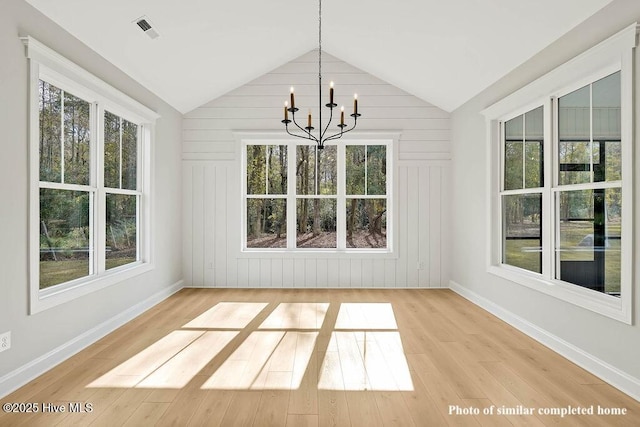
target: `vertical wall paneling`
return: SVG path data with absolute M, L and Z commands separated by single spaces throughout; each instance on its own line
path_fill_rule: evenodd
M 450 229 L 449 220 L 450 175 L 450 133 L 449 114 L 328 54 L 323 56 L 323 75 L 336 83 L 337 103 L 348 105 L 350 94 L 358 92 L 364 114 L 358 122 L 360 132 L 399 131 L 394 170 L 397 236 L 393 257 L 382 258 L 360 254 L 356 256 L 296 257 L 241 254 L 241 168 L 236 133 L 247 131 L 281 131 L 280 117 L 282 97 L 292 85 L 296 87 L 297 103 L 312 106 L 317 104 L 317 83 L 316 53 L 313 51 L 186 114 L 183 120 L 183 273 L 186 286 L 227 287 L 437 287 L 448 283 Z
M 375 287 L 373 272 L 373 267 L 374 263 L 372 259 L 362 259 L 361 262 L 361 279 L 362 287 Z
M 203 260 L 204 264 L 203 268 L 204 274 L 203 286 L 208 287 L 214 286 L 215 280 L 214 274 L 215 246 L 215 239 L 214 235 L 215 221 L 210 220 L 215 214 L 215 208 L 216 202 L 215 191 L 216 185 L 215 181 L 216 167 L 207 165 L 204 169 L 203 183 L 203 197 L 204 201 L 203 212 L 203 223 L 204 255 Z
M 204 286 L 204 235 L 203 231 L 204 221 L 204 166 L 201 164 L 193 169 L 193 190 L 194 196 L 192 204 L 193 208 L 192 215 L 192 221 L 194 229 L 193 238 L 193 252 L 192 256 L 193 264 L 193 286 Z
M 226 181 L 225 192 L 224 196 L 226 200 L 226 214 L 222 226 L 225 230 L 226 236 L 224 243 L 226 250 L 225 255 L 227 258 L 227 281 L 228 285 L 223 282 L 218 286 L 238 287 L 238 278 L 237 259 L 228 254 L 239 250 L 240 246 L 240 199 L 239 190 L 240 192 L 240 178 L 237 170 L 237 166 L 234 161 L 233 167 L 225 166 L 226 174 Z M 215 221 L 221 221 L 221 218 L 214 218 Z M 235 222 L 231 219 L 237 219 Z
M 317 259 L 305 259 L 305 287 L 314 288 L 316 287 L 317 279 Z
M 296 258 L 294 261 L 294 287 L 305 287 L 305 278 L 306 280 L 305 271 L 305 259 L 301 258 Z
M 271 260 L 264 258 L 259 260 L 260 262 L 259 271 L 260 269 L 260 274 L 258 280 L 259 286 L 263 288 L 267 288 L 272 287 L 271 284 Z
M 316 287 L 324 288 L 328 286 L 328 264 L 326 259 L 317 259 L 316 266 Z
M 419 272 L 418 268 L 419 256 L 419 236 L 420 222 L 418 212 L 420 206 L 419 201 L 419 193 L 425 189 L 420 188 L 419 175 L 419 167 L 412 166 L 407 168 L 407 203 L 406 212 L 407 218 L 406 222 L 407 226 L 407 234 L 406 238 L 407 246 L 407 287 L 417 287 L 419 283 Z
M 339 276 L 339 260 L 334 258 L 327 260 L 328 266 L 327 272 L 328 282 L 328 287 L 340 287 Z
M 282 287 L 283 279 L 283 274 L 282 259 L 278 258 L 273 258 L 275 259 L 271 259 L 271 287 Z
M 362 259 L 352 259 L 350 262 L 351 271 L 350 272 L 350 287 L 358 288 L 363 287 L 362 278 Z
M 251 287 L 249 281 L 248 273 L 249 259 L 243 258 L 237 258 L 237 286 L 241 288 L 244 287 Z
M 397 214 L 399 237 L 399 255 L 396 267 L 396 287 L 407 287 L 407 271 L 408 249 L 408 232 L 409 228 L 408 221 L 408 212 L 411 202 L 408 198 L 408 168 L 400 165 L 398 175 L 398 183 L 399 211 Z
M 442 192 L 441 202 L 440 207 L 441 217 L 439 229 L 440 233 L 440 248 L 441 254 L 448 254 L 441 257 L 441 286 L 448 286 L 450 280 L 451 262 L 452 264 L 451 253 L 451 240 L 452 236 L 451 213 L 451 206 L 450 199 L 443 196 L 450 195 L 452 191 L 451 171 L 451 167 L 448 165 L 441 168 L 441 183 L 440 187 Z
M 419 194 L 419 205 L 418 209 L 419 215 L 419 228 L 418 233 L 419 251 L 419 260 L 422 264 L 424 268 L 418 271 L 419 275 L 419 287 L 429 287 L 430 255 L 429 224 L 430 212 L 429 197 L 430 197 L 429 174 L 429 168 L 419 168 L 418 185 L 420 189 Z
M 385 286 L 385 265 L 386 263 L 379 260 L 372 261 L 371 263 L 372 265 L 372 272 L 373 276 L 372 281 L 373 287 L 379 288 Z
M 215 286 L 229 286 L 227 279 L 227 254 L 228 250 L 227 245 L 227 202 L 226 198 L 227 194 L 227 166 L 220 165 L 215 168 L 215 187 L 208 189 L 215 194 L 216 201 L 215 206 L 215 211 L 212 217 L 207 219 L 215 224 L 215 240 L 214 244 L 216 257 L 214 261 Z
M 182 172 L 183 180 L 183 240 L 182 245 L 183 249 L 182 253 L 183 257 L 183 278 L 186 283 L 193 285 L 193 267 L 192 263 L 193 259 L 193 224 L 192 220 L 193 198 L 193 169 L 189 167 L 185 167 Z
M 261 285 L 261 260 L 256 258 L 254 259 L 248 259 L 248 287 L 257 287 Z
M 396 287 L 396 270 L 397 260 L 385 260 L 385 276 L 384 287 Z
M 340 258 L 339 261 L 339 287 L 344 288 L 351 286 L 351 266 L 350 259 Z
M 285 258 L 282 263 L 282 287 L 294 287 L 294 264 L 293 259 Z
M 430 260 L 429 264 L 430 278 L 430 287 L 439 287 L 443 286 L 441 279 L 441 207 L 442 202 L 441 179 L 441 167 L 432 167 L 430 170 L 430 216 L 429 221 L 430 241 Z

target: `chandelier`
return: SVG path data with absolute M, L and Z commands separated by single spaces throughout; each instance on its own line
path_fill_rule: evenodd
M 358 112 L 358 103 L 357 94 L 354 94 L 353 113 L 349 116 L 353 117 L 353 126 L 347 129 L 344 118 L 344 105 L 340 110 L 340 122 L 337 126 L 340 130 L 335 133 L 326 134 L 333 119 L 333 109 L 338 106 L 334 101 L 334 93 L 333 82 L 330 82 L 329 95 L 329 102 L 325 105 L 329 110 L 329 119 L 323 130 L 322 113 L 322 11 L 321 5 L 322 0 L 319 0 L 318 15 L 318 78 L 319 106 L 318 130 L 314 134 L 314 130 L 311 111 L 310 108 L 307 118 L 307 126 L 303 127 L 296 121 L 296 113 L 300 109 L 296 107 L 293 87 L 291 87 L 290 94 L 290 100 L 285 102 L 284 107 L 284 119 L 280 122 L 284 123 L 286 132 L 292 136 L 315 141 L 318 149 L 323 149 L 326 142 L 340 138 L 346 133 L 351 131 L 356 128 L 357 122 L 357 118 L 361 116 Z M 293 128 L 293 133 L 289 128 L 289 123 L 293 123 L 297 129 Z M 289 113 L 291 113 L 291 119 L 289 119 Z

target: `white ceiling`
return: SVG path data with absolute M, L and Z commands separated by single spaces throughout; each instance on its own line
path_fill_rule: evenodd
M 107 0 L 26 0 L 31 4 L 112 63 L 177 109 L 185 113 L 240 86 L 317 47 L 317 0 Z M 603 7 L 612 0 L 407 0 L 394 2 L 379 0 L 323 0 L 323 50 L 442 109 L 452 111 Z M 132 22 L 145 14 L 161 35 L 155 40 L 150 39 Z

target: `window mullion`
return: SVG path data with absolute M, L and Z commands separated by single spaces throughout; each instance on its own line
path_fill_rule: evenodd
M 554 168 L 555 148 L 554 127 L 556 122 L 554 111 L 554 100 L 550 99 L 543 105 L 543 144 L 542 148 L 543 152 L 543 176 L 542 178 L 544 183 L 542 197 L 542 274 L 548 279 L 553 278 L 554 272 L 554 249 L 555 245 L 554 234 L 553 214 L 555 207 L 555 201 L 552 191 Z
M 287 249 L 294 249 L 296 246 L 296 189 L 297 181 L 296 166 L 297 146 L 294 142 L 289 142 L 287 145 L 287 151 L 288 173 L 286 202 L 287 222 Z
M 65 91 L 61 89 L 60 94 L 61 101 L 60 120 L 60 174 L 61 172 L 60 180 L 61 184 L 65 182 L 65 152 L 64 148 L 65 140 L 64 117 L 64 113 L 65 107 L 64 97 Z
M 93 226 L 95 247 L 97 274 L 105 272 L 106 244 L 106 193 L 104 189 L 104 157 L 105 153 L 104 140 L 104 110 L 99 104 L 94 106 L 96 119 L 91 122 L 95 124 L 94 138 L 96 149 L 96 155 L 92 161 L 92 167 L 95 169 L 96 183 L 97 190 L 94 196 L 94 210 L 95 226 Z
M 337 250 L 346 250 L 346 195 L 346 173 L 345 144 L 337 144 L 337 171 L 338 175 L 337 190 L 336 217 L 336 224 Z

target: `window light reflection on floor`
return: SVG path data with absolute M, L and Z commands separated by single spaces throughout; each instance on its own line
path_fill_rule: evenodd
M 391 303 L 343 303 L 339 305 L 334 325 L 324 323 L 330 310 L 330 303 L 281 303 L 277 305 L 255 302 L 220 302 L 184 325 L 183 329 L 171 332 L 91 383 L 86 387 L 179 389 L 184 387 L 198 375 L 206 379 L 201 389 L 242 390 L 296 390 L 304 382 L 320 389 L 353 390 L 382 390 L 397 391 L 414 390 L 411 377 Z M 251 323 L 259 316 L 265 319 L 257 326 Z

